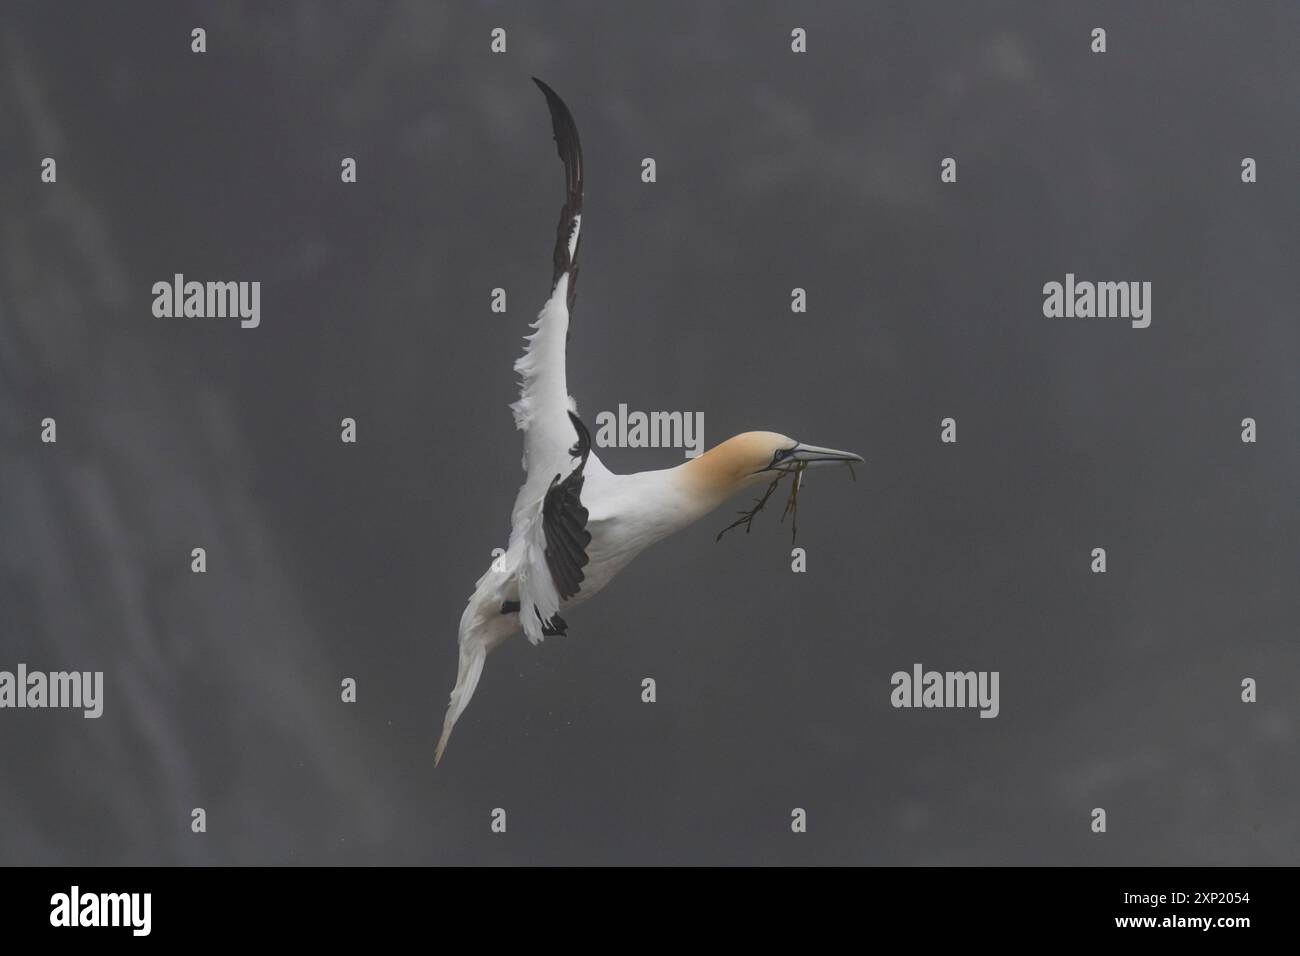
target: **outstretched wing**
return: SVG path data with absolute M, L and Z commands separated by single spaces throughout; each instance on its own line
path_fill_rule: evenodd
M 514 366 L 521 377 L 521 395 L 512 406 L 517 427 L 524 432 L 524 481 L 514 506 L 511 550 L 519 555 L 517 569 L 521 625 L 531 642 L 540 641 L 563 601 L 575 595 L 581 586 L 590 534 L 586 531 L 587 513 L 581 502 L 584 469 L 590 452 L 590 438 L 577 416 L 567 388 L 566 353 L 570 316 L 576 297 L 577 255 L 580 238 L 583 186 L 581 149 L 576 126 L 567 107 L 546 84 L 534 79 L 548 101 L 557 148 L 564 165 L 566 193 L 557 230 L 551 294 L 526 337 L 527 347 Z

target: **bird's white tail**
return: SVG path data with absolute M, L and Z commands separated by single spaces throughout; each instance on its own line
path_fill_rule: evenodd
M 481 579 L 462 616 L 459 628 L 459 658 L 457 680 L 451 693 L 441 736 L 435 752 L 435 767 L 441 759 L 454 726 L 467 707 L 479 682 L 488 652 L 517 630 L 517 618 L 500 613 L 501 599 L 492 571 Z
M 487 653 L 485 641 L 473 639 L 478 635 L 470 635 L 471 641 L 462 640 L 460 648 L 458 672 L 456 683 L 451 693 L 448 708 L 445 716 L 443 730 L 435 751 L 435 767 L 439 763 L 455 724 L 468 705 L 472 697 L 481 676 Z

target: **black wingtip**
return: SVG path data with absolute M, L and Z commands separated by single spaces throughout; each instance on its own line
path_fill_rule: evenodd
M 533 81 L 546 97 L 554 121 L 560 116 L 565 118 L 569 124 L 573 123 L 572 117 L 563 101 L 553 88 L 537 77 L 532 77 Z
M 565 172 L 565 203 L 561 210 L 553 259 L 552 288 L 559 282 L 561 276 L 569 274 L 567 305 L 571 315 L 574 308 L 578 270 L 577 261 L 577 246 L 570 250 L 570 241 L 577 229 L 583 201 L 583 167 L 581 146 L 576 124 L 568 108 L 551 87 L 534 76 L 534 82 L 546 98 L 552 121 L 553 135 Z
M 531 78 L 545 96 L 552 121 L 553 133 L 559 155 L 564 165 L 566 174 L 566 200 L 570 213 L 577 214 L 581 211 L 583 188 L 582 151 L 576 123 L 566 104 L 548 84 L 536 77 Z

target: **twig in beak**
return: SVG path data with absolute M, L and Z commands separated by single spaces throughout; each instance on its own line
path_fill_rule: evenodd
M 789 514 L 792 520 L 792 545 L 797 539 L 797 498 L 802 482 L 803 472 L 808 467 L 806 463 L 800 462 L 793 467 L 794 479 L 791 491 L 781 518 L 783 524 L 785 516 Z
M 787 514 L 792 516 L 792 542 L 797 536 L 797 497 L 806 463 L 799 462 L 785 467 L 778 468 L 778 473 L 762 495 L 750 509 L 739 511 L 740 517 L 721 531 L 715 540 L 719 541 L 726 532 L 743 525 L 747 534 L 751 530 L 753 519 L 765 506 L 782 480 L 788 475 L 794 476 L 791 492 L 781 516 L 782 524 Z
M 764 493 L 750 509 L 737 512 L 741 516 L 717 534 L 715 541 L 719 541 L 726 532 L 743 525 L 747 534 L 751 529 L 752 523 L 758 512 L 763 509 L 781 481 L 788 475 L 794 476 L 790 494 L 786 503 L 780 520 L 782 524 L 787 515 L 791 516 L 792 544 L 797 540 L 797 521 L 798 495 L 802 485 L 803 474 L 809 463 L 801 461 L 776 468 L 778 474 L 769 485 Z M 854 482 L 856 477 L 852 462 L 845 461 Z
M 772 481 L 761 498 L 756 499 L 754 506 L 748 510 L 742 510 L 738 519 L 718 533 L 715 542 L 720 540 L 725 533 L 743 524 L 747 533 L 749 533 L 754 518 L 763 508 L 783 478 L 786 473 L 782 472 Z

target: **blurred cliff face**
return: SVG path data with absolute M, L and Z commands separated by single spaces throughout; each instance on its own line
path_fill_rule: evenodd
M 105 671 L 105 715 L 0 712 L 0 862 L 1201 862 L 1296 862 L 1296 611 L 1296 229 L 1276 181 L 1300 147 L 1295 11 L 1189 6 L 1152 24 L 1119 5 L 1096 13 L 1029 3 L 975 11 L 958 4 L 653 7 L 385 4 L 369 9 L 304 4 L 142 4 L 130 13 L 34 4 L 5 11 L 0 41 L 0 666 Z M 710 525 L 652 552 L 571 622 L 571 639 L 497 653 L 444 767 L 432 773 L 432 745 L 455 668 L 455 623 L 474 581 L 503 539 L 519 474 L 510 364 L 545 289 L 561 177 L 531 73 L 547 78 L 575 109 L 590 173 L 569 383 L 585 416 L 618 406 L 702 410 L 711 441 L 754 427 L 827 437 L 868 455 L 861 482 L 811 481 L 799 518 L 811 570 L 793 577 L 781 528 L 714 547 Z M 888 709 L 889 674 L 913 664 L 1001 670 L 1002 714 L 994 721 L 913 718 Z M 1041 316 L 1041 284 L 1065 275 L 1154 282 L 1151 329 L 1051 324 Z M 152 318 L 150 287 L 175 275 L 262 283 L 263 323 Z M 617 471 L 674 464 L 677 453 L 602 450 Z M 821 372 L 777 393 L 756 388 L 779 365 Z M 1113 52 L 1090 58 L 1085 38 L 1095 15 L 1105 18 Z M 1254 413 L 1262 441 L 1242 459 L 1234 424 Z M 1112 558 L 1103 587 L 1081 570 L 1098 543 Z M 511 840 L 491 840 L 486 820 L 497 805 L 511 810 Z M 1110 807 L 1113 832 L 1097 841 L 1085 829 L 1092 806 Z M 810 808 L 807 839 L 789 841 L 789 807 Z M 1259 705 L 1236 703 L 1240 676 L 1262 677 Z M 788 53 L 792 17 L 810 32 L 805 59 Z M 1243 155 L 1261 160 L 1258 189 L 1236 179 Z M 961 422 L 956 450 L 936 442 L 944 415 Z M 653 711 L 636 694 L 647 674 L 661 687 Z M 958 157 L 958 184 L 938 183 L 943 156 Z M 809 290 L 808 315 L 789 314 L 793 286 Z M 342 417 L 358 420 L 357 446 L 337 441 Z M 495 26 L 509 29 L 509 53 L 487 52 Z M 488 311 L 494 287 L 510 291 L 506 316 Z M 643 157 L 657 158 L 659 183 L 638 181 Z M 357 184 L 339 183 L 341 158 L 357 159 Z M 209 52 L 190 53 L 190 29 L 202 25 Z M 39 182 L 45 156 L 58 159 L 57 184 Z M 57 419 L 58 443 L 38 441 L 43 418 Z M 194 807 L 208 811 L 208 834 L 190 833 Z M 358 680 L 357 704 L 339 701 L 343 678 Z M 190 573 L 192 548 L 206 549 L 208 572 Z
M 68 48 L 52 41 L 64 27 L 50 11 L 5 23 L 0 109 L 16 151 L 7 156 L 0 254 L 0 424 L 3 428 L 0 607 L 5 665 L 105 671 L 107 714 L 95 722 L 64 713 L 8 712 L 0 727 L 6 766 L 0 785 L 5 825 L 0 851 L 4 862 L 222 862 L 328 856 L 350 849 L 322 838 L 336 814 L 349 818 L 348 834 L 371 834 L 377 784 L 338 705 L 340 677 L 323 658 L 281 532 L 270 525 L 275 503 L 258 496 L 256 448 L 243 433 L 239 369 L 211 343 L 218 329 L 149 329 L 140 282 L 184 265 L 246 267 L 254 255 L 236 223 L 186 215 L 175 188 L 196 170 L 169 130 L 202 122 L 214 100 L 200 94 L 178 115 L 155 124 L 137 111 L 159 106 L 156 82 L 185 61 L 165 55 L 144 67 L 134 55 L 164 49 L 165 14 L 152 22 L 159 32 L 136 44 L 93 17 L 72 30 Z M 26 168 L 48 156 L 58 159 L 58 183 L 34 189 Z M 191 809 L 204 806 L 212 820 L 213 840 L 190 833 Z M 189 554 L 197 546 L 213 557 L 207 576 L 191 574 Z M 57 444 L 32 441 L 46 417 L 57 421 Z M 222 194 L 231 183 L 192 180 L 196 192 Z M 154 162 L 177 165 L 149 189 Z M 232 53 L 255 61 L 259 53 L 240 39 Z M 225 263 L 216 248 L 237 250 Z M 297 252 L 315 242 L 309 229 Z

